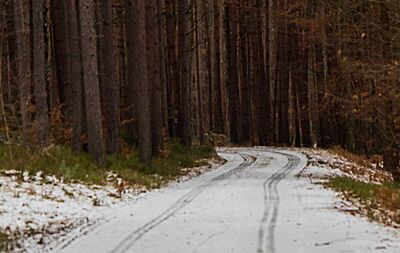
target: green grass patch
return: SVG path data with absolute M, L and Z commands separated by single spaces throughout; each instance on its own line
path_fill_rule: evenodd
M 382 186 L 380 186 L 372 184 L 365 183 L 353 180 L 353 179 L 345 177 L 336 177 L 330 181 L 328 185 L 332 188 L 333 188 L 341 192 L 347 192 L 353 194 L 358 197 L 365 200 L 369 200 L 374 198 L 375 194 L 374 195 L 375 190 Z
M 124 179 L 131 183 L 157 187 L 170 180 L 183 175 L 184 173 L 181 169 L 205 165 L 204 161 L 217 156 L 213 148 L 201 146 L 188 148 L 181 145 L 175 139 L 168 144 L 158 157 L 153 158 L 150 164 L 145 164 L 140 162 L 137 150 L 133 150 L 126 155 L 118 154 L 107 157 L 106 162 L 106 168 L 119 174 Z
M 399 224 L 400 222 L 400 183 L 387 183 L 380 185 L 373 184 L 356 181 L 350 178 L 344 177 L 338 177 L 331 180 L 328 184 L 329 187 L 344 193 L 348 197 L 354 197 L 358 199 L 369 208 L 391 211 L 395 217 L 390 217 Z
M 41 171 L 46 175 L 54 175 L 58 177 L 63 177 L 67 181 L 79 181 L 85 183 L 100 184 L 104 184 L 106 179 L 106 172 L 113 171 L 118 174 L 127 182 L 131 184 L 137 184 L 149 187 L 157 187 L 166 181 L 174 178 L 183 175 L 182 168 L 193 167 L 202 165 L 201 160 L 209 159 L 217 155 L 212 147 L 194 147 L 190 148 L 181 146 L 178 141 L 172 140 L 164 149 L 158 157 L 154 157 L 150 164 L 145 164 L 140 162 L 137 150 L 133 149 L 121 154 L 107 155 L 105 165 L 100 165 L 86 153 L 79 153 L 73 152 L 69 147 L 57 146 L 44 150 L 36 148 L 27 148 L 20 146 L 11 146 L 11 154 L 8 146 L 4 145 L 0 145 L 0 171 L 12 169 L 23 171 L 28 171 L 31 175 Z
M 63 176 L 67 181 L 72 180 L 78 180 L 90 183 L 101 183 L 104 178 L 105 168 L 98 166 L 94 160 L 86 153 L 75 153 L 69 147 L 57 146 L 53 147 L 47 150 L 43 150 L 36 148 L 27 148 L 15 145 L 11 147 L 11 156 L 8 147 L 4 145 L 0 145 L 0 171 L 12 169 L 23 171 L 27 171 L 31 174 L 35 174 L 40 171 L 47 175 L 54 175 L 58 177 Z

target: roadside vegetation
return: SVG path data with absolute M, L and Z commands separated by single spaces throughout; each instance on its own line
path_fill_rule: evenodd
M 184 175 L 188 171 L 181 169 L 206 165 L 211 158 L 217 157 L 213 148 L 208 146 L 190 147 L 184 147 L 174 140 L 167 144 L 158 157 L 153 158 L 149 164 L 140 162 L 138 151 L 135 149 L 128 149 L 123 153 L 107 156 L 103 164 L 97 163 L 91 156 L 86 153 L 78 153 L 71 150 L 70 148 L 62 146 L 54 146 L 47 149 L 29 148 L 15 145 L 13 146 L 0 145 L 0 173 L 8 170 L 27 171 L 31 175 L 41 172 L 45 175 L 54 175 L 59 178 L 63 177 L 66 182 L 78 182 L 102 185 L 106 183 L 107 173 L 111 171 L 116 174 L 129 184 L 134 185 L 142 185 L 148 187 L 157 187 L 166 182 L 177 177 Z
M 360 203 L 363 210 L 362 212 L 370 218 L 384 223 L 388 225 L 400 225 L 400 183 L 391 183 L 375 184 L 362 182 L 346 177 L 337 177 L 330 180 L 328 186 L 333 189 L 342 193 L 345 198 L 351 201 L 357 200 Z
M 353 207 L 348 208 L 347 204 L 338 206 L 339 209 L 354 215 L 360 215 L 387 225 L 400 228 L 400 184 L 394 181 L 390 173 L 384 169 L 382 156 L 378 155 L 371 155 L 368 157 L 362 154 L 354 154 L 340 147 L 333 147 L 328 150 L 308 150 L 306 153 L 310 160 L 310 166 L 315 166 L 323 168 L 332 169 L 332 173 L 322 181 L 325 186 L 338 192 L 344 200 L 349 201 Z
M 8 239 L 6 235 L 0 232 L 0 252 L 7 252 L 8 250 L 9 239 Z
M 380 165 L 383 160 L 382 156 L 378 155 L 374 155 L 370 157 L 368 157 L 362 154 L 356 154 L 342 148 L 343 147 L 337 146 L 335 146 L 329 149 L 330 153 L 338 155 L 343 157 L 350 161 L 362 166 L 363 166 L 368 168 L 373 167 L 372 164 L 376 164 L 377 166 L 381 166 Z
M 345 198 L 353 202 L 357 202 L 361 213 L 371 219 L 392 226 L 400 226 L 400 183 L 391 181 L 387 178 L 381 178 L 380 183 L 372 182 L 364 182 L 348 177 L 337 177 L 330 180 L 328 186 L 342 193 Z M 382 156 L 374 155 L 368 158 L 366 156 L 352 153 L 339 147 L 335 147 L 330 150 L 330 152 L 343 157 L 357 165 L 351 170 L 353 175 L 357 175 L 358 173 L 357 167 L 364 168 L 363 171 L 367 168 L 373 169 L 375 179 L 379 178 L 381 173 L 383 160 Z

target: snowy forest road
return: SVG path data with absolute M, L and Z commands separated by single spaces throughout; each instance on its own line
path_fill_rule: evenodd
M 54 252 L 96 252 L 115 253 L 136 252 L 140 253 L 191 252 L 221 253 L 226 252 L 253 253 L 329 252 L 400 252 L 400 240 L 391 230 L 361 218 L 348 215 L 335 209 L 335 193 L 313 184 L 308 179 L 295 176 L 308 164 L 305 155 L 289 151 L 260 148 L 235 148 L 220 150 L 219 154 L 228 161 L 219 168 L 201 176 L 182 183 L 172 185 L 159 191 L 153 192 L 129 206 L 116 210 L 109 222 L 103 223 L 69 243 L 60 245 Z

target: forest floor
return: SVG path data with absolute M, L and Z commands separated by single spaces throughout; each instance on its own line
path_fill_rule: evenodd
M 37 174 L 29 175 L 8 170 L 0 179 L 0 230 L 7 234 L 15 230 L 26 235 L 19 243 L 16 251 L 39 252 L 47 251 L 60 252 L 212 252 L 394 252 L 400 252 L 400 233 L 398 229 L 397 185 L 391 183 L 390 175 L 380 170 L 377 165 L 371 165 L 342 152 L 306 149 L 266 148 L 220 148 L 217 153 L 228 162 L 218 167 L 219 160 L 214 160 L 213 164 L 183 171 L 190 174 L 159 189 L 148 192 L 143 188 L 119 191 L 115 184 L 102 186 L 78 183 L 54 181 L 58 178 Z M 9 238 L 0 233 L 0 242 Z

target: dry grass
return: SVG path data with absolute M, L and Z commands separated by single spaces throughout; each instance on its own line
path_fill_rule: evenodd
M 329 187 L 341 192 L 346 199 L 353 202 L 358 201 L 361 205 L 361 212 L 373 220 L 379 221 L 388 225 L 396 226 L 400 225 L 400 184 L 392 183 L 385 183 L 380 185 L 376 184 L 361 182 L 345 177 L 338 177 L 331 180 L 328 184 Z
M 140 185 L 149 188 L 158 187 L 167 181 L 183 175 L 188 171 L 182 169 L 204 165 L 204 161 L 218 156 L 212 147 L 199 146 L 190 148 L 182 147 L 178 141 L 174 140 L 168 143 L 160 156 L 154 158 L 150 164 L 144 164 L 139 161 L 138 151 L 133 149 L 123 154 L 110 155 L 106 157 L 106 164 L 100 165 L 87 154 L 73 152 L 70 148 L 61 146 L 55 146 L 44 151 L 34 148 L 25 148 L 21 146 L 11 146 L 12 150 L 13 156 L 9 156 L 8 147 L 0 144 L 0 172 L 11 169 L 21 171 L 28 171 L 31 175 L 41 171 L 46 175 L 54 175 L 59 178 L 63 177 L 65 181 L 80 182 L 90 184 L 95 184 L 102 185 L 107 183 L 106 173 L 112 170 L 127 183 L 131 185 Z
M 8 237 L 4 234 L 0 232 L 0 252 L 8 252 L 9 246 L 10 241 L 9 241 Z
M 390 173 L 383 170 L 381 166 L 382 160 L 382 156 L 373 156 L 369 159 L 365 156 L 352 153 L 340 147 L 335 147 L 328 150 L 328 153 L 319 152 L 315 152 L 315 165 L 320 166 L 326 166 L 332 168 L 339 169 L 343 174 L 343 176 L 333 178 L 327 183 L 327 187 L 331 188 L 341 193 L 342 197 L 346 200 L 351 202 L 358 207 L 357 210 L 352 209 L 348 211 L 353 214 L 366 216 L 373 220 L 392 226 L 396 227 L 400 226 L 400 183 L 394 183 Z M 312 151 L 310 156 L 313 157 Z
M 330 153 L 343 157 L 348 160 L 362 166 L 369 168 L 373 167 L 372 166 L 371 162 L 377 163 L 381 163 L 382 158 L 378 156 L 374 156 L 369 159 L 364 155 L 356 154 L 350 152 L 346 150 L 339 146 L 335 146 L 330 149 L 329 150 Z

